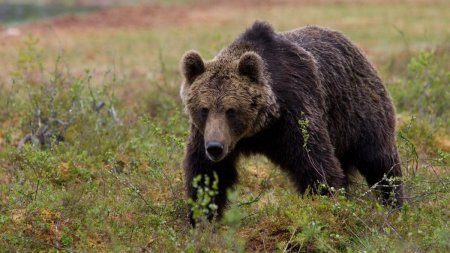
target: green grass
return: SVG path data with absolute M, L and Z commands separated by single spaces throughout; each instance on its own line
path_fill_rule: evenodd
M 46 35 L 40 34 L 4 42 L 0 50 L 0 160 L 0 244 L 2 251 L 133 252 L 139 251 L 160 252 L 232 251 L 283 252 L 448 252 L 450 248 L 449 211 L 450 162 L 449 131 L 449 31 L 447 27 L 449 5 L 394 4 L 388 7 L 376 3 L 357 5 L 321 5 L 260 7 L 250 10 L 232 9 L 228 7 L 211 10 L 212 22 L 137 29 L 109 29 L 87 33 L 58 30 Z M 257 156 L 239 162 L 241 181 L 235 192 L 230 193 L 231 203 L 224 219 L 213 224 L 203 223 L 195 230 L 190 228 L 187 218 L 188 201 L 185 197 L 181 163 L 188 126 L 178 95 L 179 84 L 178 61 L 186 49 L 196 49 L 206 58 L 210 58 L 256 18 L 271 20 L 279 30 L 290 29 L 303 24 L 319 24 L 341 30 L 365 50 L 381 71 L 396 104 L 400 124 L 397 139 L 402 159 L 407 203 L 400 211 L 388 210 L 378 204 L 372 192 L 360 177 L 346 193 L 338 192 L 332 197 L 314 196 L 299 198 L 285 175 L 263 157 Z

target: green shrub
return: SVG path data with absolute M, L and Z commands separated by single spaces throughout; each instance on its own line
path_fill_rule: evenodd
M 390 85 L 389 87 L 396 103 L 397 108 L 400 112 L 405 111 L 417 115 L 418 118 L 426 121 L 433 125 L 441 125 L 444 127 L 450 127 L 450 70 L 442 68 L 450 58 L 449 52 L 439 53 L 435 53 L 428 51 L 422 51 L 417 57 L 413 57 L 408 64 L 408 75 L 406 79 Z

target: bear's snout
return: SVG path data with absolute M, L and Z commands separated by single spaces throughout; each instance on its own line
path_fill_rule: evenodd
M 230 145 L 231 139 L 230 131 L 224 115 L 219 113 L 212 113 L 208 119 L 205 126 L 204 135 L 204 145 L 206 156 L 208 159 L 214 162 L 219 162 L 225 157 L 226 157 L 230 149 Z

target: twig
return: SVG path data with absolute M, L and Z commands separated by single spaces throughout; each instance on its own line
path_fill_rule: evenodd
M 287 252 L 288 247 L 290 244 L 290 243 L 292 240 L 297 230 L 297 228 L 295 228 L 293 232 L 290 237 L 290 238 L 286 244 L 286 245 L 283 250 L 282 252 Z
M 19 150 L 21 150 L 25 144 L 31 141 L 34 136 L 32 136 L 34 135 L 30 133 L 28 134 L 19 141 L 17 148 Z
M 56 252 L 60 252 L 57 250 L 60 248 L 58 236 L 58 227 L 59 221 L 55 223 L 55 239 L 56 243 L 55 248 L 56 248 Z
M 36 201 L 39 188 L 40 182 L 40 180 L 38 179 L 35 192 L 34 195 L 34 200 Z
M 395 210 L 396 209 L 392 209 L 388 211 L 387 215 L 383 217 L 384 219 L 383 227 L 385 225 L 386 225 L 393 231 L 402 242 L 406 242 L 406 241 L 402 235 L 391 225 L 388 219 L 388 218 Z M 416 245 L 412 244 L 411 246 L 414 248 L 415 252 L 421 252 L 419 248 Z
M 263 194 L 264 192 L 265 194 L 265 189 L 263 189 L 258 195 L 258 196 L 247 202 L 242 203 L 238 204 L 238 207 L 241 207 L 246 205 L 250 205 L 254 203 L 259 201 L 261 198 Z

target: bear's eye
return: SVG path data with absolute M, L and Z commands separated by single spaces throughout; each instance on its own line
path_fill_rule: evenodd
M 200 111 L 200 115 L 203 120 L 207 120 L 206 119 L 208 116 L 209 111 L 208 108 L 202 108 Z
M 231 119 L 235 119 L 237 115 L 237 113 L 235 109 L 233 108 L 231 108 L 227 110 L 226 113 L 227 118 Z

